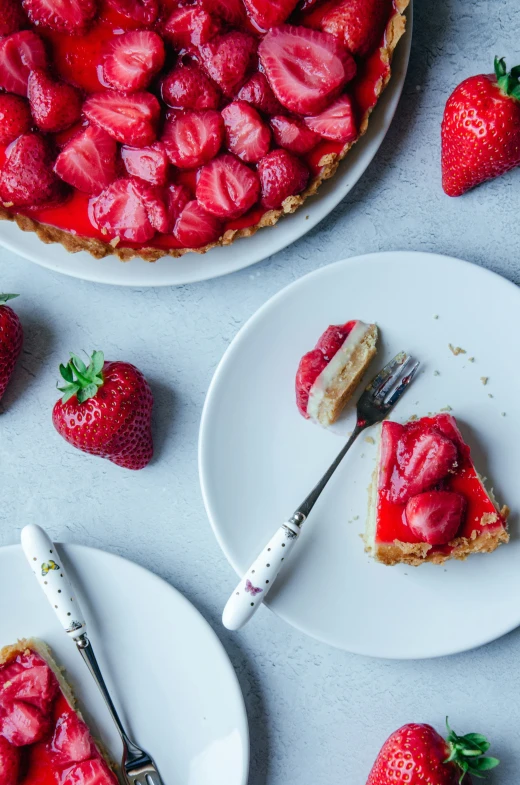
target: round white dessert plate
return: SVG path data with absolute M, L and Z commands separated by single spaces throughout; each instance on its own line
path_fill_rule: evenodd
M 371 116 L 367 133 L 349 153 L 333 178 L 321 186 L 317 195 L 309 199 L 307 203 L 295 213 L 280 220 L 276 226 L 261 230 L 254 236 L 240 240 L 227 247 L 216 248 L 203 255 L 188 254 L 178 259 L 165 257 L 152 264 L 137 258 L 123 264 L 114 255 L 98 260 L 85 252 L 70 254 L 59 244 L 44 245 L 33 233 L 24 233 L 12 222 L 0 221 L 0 245 L 48 269 L 82 279 L 101 283 L 142 287 L 178 285 L 209 279 L 236 271 L 258 262 L 274 254 L 298 239 L 315 226 L 338 205 L 353 187 L 370 164 L 386 135 L 398 105 L 406 74 L 410 51 L 412 27 L 412 4 L 407 10 L 407 31 L 397 48 L 392 67 L 392 79 Z
M 76 589 L 87 620 L 90 637 L 112 696 L 131 735 L 155 758 L 165 785 L 247 785 L 249 744 L 247 720 L 242 696 L 235 673 L 218 638 L 196 609 L 174 588 L 144 568 L 112 554 L 78 545 L 62 545 L 58 548 Z M 19 545 L 0 548 L 0 571 L 3 589 L 0 593 L 0 616 L 2 620 L 2 646 L 24 637 L 39 637 L 50 645 L 59 663 L 64 664 L 81 707 L 108 746 L 112 759 L 119 764 L 122 751 L 119 739 L 102 699 L 73 642 L 67 637 L 32 574 Z
M 420 373 L 391 415 L 398 421 L 451 408 L 470 446 L 478 470 L 489 479 L 498 499 L 511 507 L 511 542 L 491 554 L 471 556 L 466 562 L 451 561 L 442 566 L 431 565 L 386 567 L 367 556 L 362 541 L 367 509 L 367 491 L 375 465 L 376 448 L 365 431 L 343 461 L 303 527 L 301 538 L 266 602 L 271 610 L 296 628 L 327 643 L 354 653 L 389 658 L 426 658 L 464 651 L 491 641 L 520 625 L 520 542 L 518 534 L 520 491 L 516 458 L 520 436 L 518 337 L 520 330 L 520 290 L 510 282 L 478 266 L 443 256 L 416 252 L 392 252 L 357 257 L 324 267 L 293 283 L 267 302 L 243 327 L 226 352 L 214 376 L 206 400 L 200 432 L 199 467 L 205 505 L 217 539 L 234 570 L 242 576 L 279 525 L 290 516 L 332 462 L 355 423 L 354 407 L 349 405 L 334 430 L 326 430 L 302 418 L 295 405 L 294 380 L 299 361 L 328 326 L 357 318 L 380 325 L 380 349 L 367 375 L 367 380 L 399 350 L 408 350 L 422 361 Z M 235 575 L 229 574 L 230 593 L 236 584 Z M 448 344 L 466 350 L 455 356 Z

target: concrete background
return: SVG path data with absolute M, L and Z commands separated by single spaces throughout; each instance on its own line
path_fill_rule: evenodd
M 370 660 L 333 650 L 292 630 L 265 609 L 240 635 L 226 634 L 219 624 L 221 610 L 235 579 L 212 534 L 204 512 L 197 476 L 197 433 L 205 393 L 219 358 L 241 325 L 275 292 L 310 270 L 349 255 L 395 249 L 435 251 L 474 261 L 520 284 L 520 169 L 455 201 L 445 197 L 440 187 L 439 126 L 445 101 L 455 84 L 471 74 L 490 71 L 494 54 L 506 55 L 510 66 L 519 62 L 520 3 L 510 0 L 498 4 L 490 0 L 445 0 L 441 3 L 416 2 L 414 35 L 408 77 L 395 121 L 371 167 L 341 205 L 308 236 L 263 263 L 226 278 L 176 289 L 126 290 L 85 283 L 53 274 L 0 249 L 0 289 L 23 294 L 14 304 L 25 326 L 26 342 L 16 375 L 0 405 L 1 545 L 18 541 L 20 527 L 30 521 L 45 523 L 52 537 L 106 549 L 141 563 L 174 584 L 199 608 L 218 632 L 234 664 L 243 689 L 252 731 L 251 785 L 342 782 L 363 785 L 381 743 L 391 731 L 406 721 L 427 721 L 441 728 L 447 713 L 459 731 L 479 730 L 488 734 L 503 765 L 488 780 L 495 784 L 516 782 L 520 751 L 517 729 L 520 719 L 520 633 L 516 632 L 480 650 L 442 660 L 413 663 Z M 144 472 L 128 473 L 106 461 L 85 456 L 65 444 L 54 431 L 50 419 L 58 367 L 71 350 L 102 348 L 109 358 L 133 361 L 149 378 L 155 397 L 155 460 Z

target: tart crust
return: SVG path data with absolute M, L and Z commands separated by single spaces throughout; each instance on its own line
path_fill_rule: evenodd
M 219 240 L 200 248 L 165 249 L 149 247 L 139 249 L 119 247 L 114 243 L 105 243 L 98 239 L 74 235 L 61 229 L 42 223 L 25 215 L 11 213 L 0 204 L 0 220 L 10 220 L 15 222 L 22 231 L 33 232 L 46 244 L 59 243 L 69 252 L 87 251 L 94 257 L 99 259 L 114 254 L 123 262 L 138 256 L 146 261 L 153 262 L 164 256 L 179 257 L 189 252 L 202 254 L 216 246 L 228 246 L 237 239 L 254 235 L 261 228 L 275 225 L 283 215 L 292 213 L 302 206 L 308 197 L 315 194 L 323 181 L 331 178 L 335 173 L 340 162 L 354 145 L 366 132 L 373 107 L 364 114 L 361 121 L 359 135 L 355 141 L 347 144 L 341 152 L 324 155 L 320 162 L 321 172 L 313 178 L 305 190 L 301 194 L 287 198 L 280 209 L 267 211 L 256 225 L 237 230 L 227 230 Z M 411 0 L 395 0 L 395 10 L 386 27 L 384 45 L 380 50 L 380 56 L 383 63 L 390 66 L 393 53 L 406 28 L 406 19 L 403 13 Z M 375 87 L 376 104 L 391 77 L 391 68 Z

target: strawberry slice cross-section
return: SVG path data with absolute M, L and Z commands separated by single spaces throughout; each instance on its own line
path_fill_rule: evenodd
M 31 31 L 20 31 L 0 40 L 0 87 L 10 92 L 25 96 L 27 95 L 27 85 L 30 71 L 36 68 L 45 68 L 47 64 L 47 58 L 44 45 L 40 37 Z
M 68 183 L 80 191 L 93 195 L 97 194 L 111 183 L 116 177 L 117 142 L 103 130 L 94 125 L 88 127 L 70 140 L 57 158 L 54 167 L 54 171 L 64 182 Z
M 104 80 L 111 87 L 124 92 L 134 92 L 147 88 L 154 75 L 160 71 L 164 63 L 165 57 L 165 51 L 162 39 L 157 33 L 147 30 L 137 30 L 128 32 L 112 39 L 107 47 L 102 67 Z
M 88 119 L 103 129 L 118 142 L 136 147 L 143 147 L 152 143 L 156 137 L 156 130 L 160 112 L 160 108 L 157 98 L 149 92 L 139 92 L 128 95 L 124 93 L 115 91 L 109 91 L 91 95 L 85 102 L 83 106 L 83 112 Z
M 163 232 L 168 231 L 169 223 L 166 208 L 158 192 L 151 186 L 134 178 L 122 178 L 115 181 L 98 196 L 93 203 L 93 212 L 95 221 L 101 232 L 112 238 L 118 238 L 135 242 L 145 242 L 153 237 L 156 231 Z
M 221 114 L 215 110 L 198 111 L 187 110 L 172 113 L 165 125 L 163 135 L 161 140 L 172 163 L 180 169 L 193 169 L 209 162 L 219 151 L 224 138 L 224 124 Z
M 258 175 L 236 157 L 230 154 L 223 154 L 213 160 L 201 169 L 196 189 L 197 200 L 206 211 L 222 219 L 228 219 L 237 218 L 248 211 L 258 199 L 260 191 Z

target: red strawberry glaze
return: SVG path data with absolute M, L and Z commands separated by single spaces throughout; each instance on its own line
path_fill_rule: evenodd
M 83 90 L 86 94 L 108 90 L 104 83 L 100 63 L 107 44 L 116 34 L 143 27 L 143 25 L 119 13 L 105 0 L 101 0 L 99 13 L 94 24 L 82 36 L 75 36 L 38 27 L 36 31 L 48 44 L 55 72 L 57 76 Z M 89 216 L 90 197 L 73 189 L 72 195 L 66 202 L 57 206 L 17 210 L 41 222 L 64 230 L 76 235 L 95 238 L 105 242 L 111 239 L 101 233 L 91 222 Z M 353 99 L 356 117 L 360 118 L 375 105 L 381 81 L 389 73 L 389 65 L 381 60 L 380 49 L 384 44 L 384 38 L 375 51 L 367 58 L 358 62 L 358 72 L 347 88 Z M 312 177 L 320 174 L 322 158 L 328 154 L 341 152 L 344 143 L 323 140 L 310 152 L 300 157 L 306 162 Z M 244 229 L 257 224 L 266 210 L 257 204 L 244 215 L 224 223 L 223 231 Z M 174 249 L 182 247 L 172 234 L 156 234 L 145 246 L 167 249 Z M 195 192 L 196 171 L 175 172 L 174 182 L 189 182 L 191 190 Z M 62 145 L 79 129 L 75 127 L 55 136 L 57 144 Z M 155 80 L 148 90 L 160 96 L 159 80 Z M 139 248 L 136 244 L 124 240 L 119 247 Z M 5 148 L 0 145 L 0 167 L 5 159 Z M 244 21 L 244 31 L 251 33 L 253 26 Z M 154 28 L 160 32 L 162 23 L 160 19 Z M 178 4 L 172 3 L 172 9 Z
M 436 487 L 448 491 L 460 493 L 466 500 L 466 513 L 461 527 L 457 533 L 457 537 L 471 538 L 473 532 L 495 532 L 505 526 L 505 521 L 500 515 L 482 485 L 471 459 L 469 448 L 464 442 L 453 417 L 445 413 L 434 417 L 425 417 L 418 421 L 402 426 L 392 422 L 384 422 L 382 428 L 382 459 L 384 466 L 380 476 L 378 489 L 376 543 L 381 544 L 392 543 L 396 540 L 408 543 L 418 543 L 422 540 L 414 535 L 406 521 L 405 511 L 406 503 L 393 503 L 389 497 L 390 478 L 396 467 L 396 448 L 398 437 L 412 428 L 418 436 L 433 427 L 456 443 L 458 450 L 458 465 L 456 471 L 447 475 Z M 497 521 L 483 526 L 479 524 L 484 514 L 497 514 Z M 434 545 L 429 553 L 437 552 L 448 553 L 453 549 L 448 545 Z

